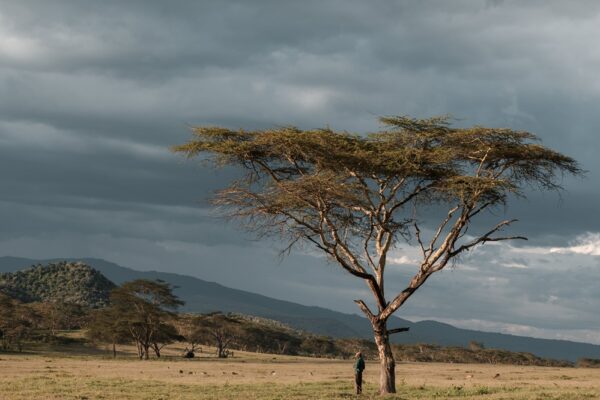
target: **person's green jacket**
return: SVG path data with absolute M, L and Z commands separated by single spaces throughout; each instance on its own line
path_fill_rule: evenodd
M 365 368 L 365 363 L 363 358 L 361 357 L 359 357 L 356 361 L 355 365 L 354 366 L 355 371 L 360 372 L 362 372 Z

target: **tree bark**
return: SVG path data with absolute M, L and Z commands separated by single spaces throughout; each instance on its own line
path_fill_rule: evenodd
M 140 360 L 143 359 L 143 350 L 142 346 L 140 342 L 136 340 L 136 344 L 138 353 L 138 356 Z
M 155 342 L 152 346 L 153 349 L 158 359 L 159 358 L 161 357 L 161 347 L 156 343 Z
M 387 332 L 387 325 L 385 321 L 383 322 L 379 322 L 373 326 L 374 330 L 375 340 L 378 350 L 380 362 L 380 388 L 379 393 L 382 395 L 392 393 L 396 393 L 395 378 L 395 362 L 389 341 L 389 335 Z
M 226 358 L 224 347 L 222 345 L 218 345 L 217 350 L 218 359 L 219 358 Z

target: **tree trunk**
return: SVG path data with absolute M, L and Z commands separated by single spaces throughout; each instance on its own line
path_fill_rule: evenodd
M 218 358 L 226 358 L 225 351 L 225 345 L 223 341 L 219 339 L 217 339 L 216 348 L 217 346 L 217 354 Z
M 386 322 L 382 322 L 374 326 L 374 333 L 380 361 L 380 388 L 379 393 L 382 394 L 396 393 L 395 378 L 395 362 L 389 341 L 389 337 L 387 330 Z
M 113 341 L 112 346 L 113 358 L 116 358 L 117 355 L 116 350 L 116 343 L 114 342 Z
M 158 359 L 159 358 L 161 357 L 161 352 L 160 354 L 161 348 L 157 343 L 154 343 L 152 346 L 155 353 Z

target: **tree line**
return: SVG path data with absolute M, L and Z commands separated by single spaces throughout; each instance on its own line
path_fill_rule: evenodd
M 153 356 L 159 358 L 165 346 L 175 342 L 184 342 L 186 347 L 185 355 L 192 356 L 204 346 L 214 347 L 217 357 L 224 358 L 231 356 L 235 350 L 277 354 L 314 356 L 319 357 L 349 357 L 359 348 L 366 348 L 368 341 L 360 339 L 336 339 L 299 332 L 274 321 L 237 314 L 227 314 L 219 312 L 200 314 L 176 312 L 183 303 L 173 292 L 174 287 L 163 281 L 153 281 L 140 279 L 123 284 L 111 290 L 107 306 L 97 308 L 61 301 L 53 301 L 25 303 L 0 291 L 0 350 L 22 351 L 27 344 L 40 343 L 59 343 L 70 341 L 61 332 L 82 329 L 85 333 L 85 340 L 95 343 L 109 344 L 116 358 L 118 345 L 135 345 L 139 359 L 148 359 Z
M 177 341 L 186 343 L 186 349 L 183 356 L 192 357 L 204 346 L 214 347 L 218 358 L 227 358 L 236 350 L 279 354 L 330 357 L 350 357 L 364 341 L 357 339 L 355 345 L 349 346 L 347 341 L 337 341 L 331 338 L 307 334 L 284 327 L 275 322 L 237 314 L 214 312 L 205 314 L 177 313 L 176 309 L 184 303 L 174 295 L 169 284 L 162 281 L 137 280 L 125 283 L 111 292 L 109 306 L 93 311 L 86 327 L 86 336 L 93 341 L 111 344 L 113 356 L 117 356 L 117 344 L 135 344 L 139 359 L 148 359 L 153 355 L 160 358 L 162 349 L 169 344 Z
M 180 356 L 192 357 L 205 346 L 213 347 L 217 357 L 226 358 L 238 351 L 256 352 L 273 354 L 336 358 L 350 358 L 357 350 L 361 350 L 367 359 L 378 359 L 378 349 L 373 341 L 355 338 L 336 339 L 294 330 L 276 321 L 239 314 L 215 312 L 205 314 L 183 313 L 176 311 L 183 303 L 173 292 L 173 287 L 164 281 L 134 280 L 112 289 L 107 307 L 95 309 L 75 304 L 61 302 L 23 303 L 0 292 L 0 350 L 22 351 L 25 345 L 36 342 L 61 342 L 67 340 L 60 332 L 83 329 L 87 340 L 99 344 L 110 344 L 113 357 L 117 357 L 117 346 L 134 344 L 137 350 L 137 356 L 142 360 L 161 356 L 161 350 L 167 345 L 177 342 L 185 343 L 185 350 Z M 508 364 L 568 367 L 574 363 L 539 358 L 529 353 L 518 353 L 494 349 L 486 349 L 483 343 L 471 342 L 468 348 L 439 346 L 429 344 L 393 345 L 394 354 L 401 361 Z M 587 366 L 599 360 L 579 360 Z
M 89 320 L 89 311 L 87 307 L 72 303 L 61 302 L 25 303 L 0 292 L 0 348 L 5 351 L 10 350 L 22 351 L 24 343 L 31 342 L 49 342 L 61 340 L 58 335 L 59 331 L 79 329 L 84 328 Z

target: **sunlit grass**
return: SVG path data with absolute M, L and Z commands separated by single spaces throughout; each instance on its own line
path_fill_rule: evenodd
M 293 384 L 264 383 L 260 384 L 177 384 L 161 382 L 126 379 L 89 379 L 57 374 L 48 374 L 47 376 L 25 377 L 0 384 L 0 398 L 8 400 L 51 399 L 143 399 L 154 400 L 179 399 L 184 400 L 191 399 L 262 399 L 266 400 L 323 399 L 345 399 L 356 398 L 351 384 L 347 382 L 324 382 Z M 481 386 L 465 387 L 459 386 L 441 387 L 422 385 L 399 385 L 397 394 L 384 397 L 388 399 L 515 399 L 531 400 L 535 399 L 562 400 L 599 398 L 600 394 L 592 389 L 534 388 L 504 386 L 496 387 Z M 368 384 L 364 389 L 364 394 L 359 398 L 382 398 L 377 395 L 375 384 Z
M 164 352 L 169 355 L 159 360 L 139 361 L 131 351 L 121 353 L 116 360 L 104 352 L 62 352 L 58 349 L 48 349 L 35 353 L 0 353 L 0 400 L 61 399 L 81 400 L 88 399 L 182 399 L 258 399 L 273 400 L 382 398 L 377 394 L 378 362 L 368 360 L 363 395 L 357 397 L 352 386 L 352 360 L 332 360 L 238 352 L 233 359 L 218 360 L 209 347 L 200 357 L 187 361 L 178 356 L 180 348 Z M 582 368 L 531 367 L 483 364 L 400 363 L 397 367 L 397 394 L 384 397 L 388 399 L 448 399 L 559 400 L 600 399 L 600 369 Z

